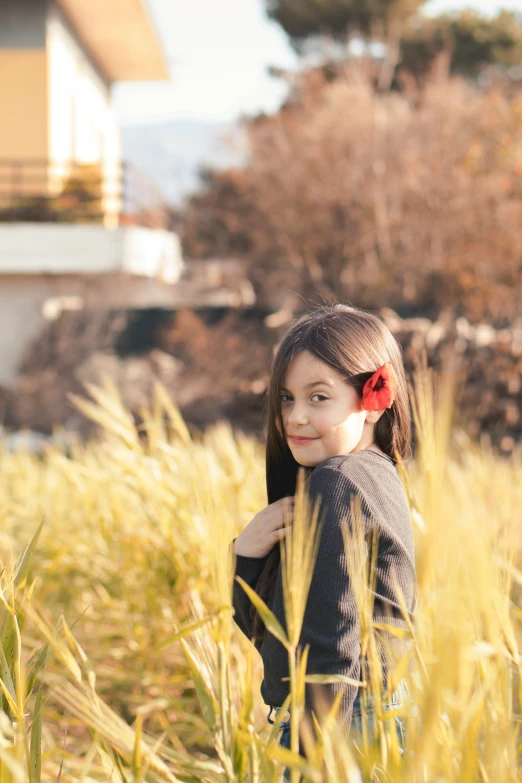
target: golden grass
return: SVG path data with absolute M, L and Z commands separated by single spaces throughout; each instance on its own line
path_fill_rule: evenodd
M 333 719 L 321 727 L 321 740 L 305 761 L 277 746 L 276 726 L 269 726 L 259 692 L 262 673 L 259 657 L 232 621 L 230 541 L 266 503 L 263 446 L 222 423 L 192 437 L 165 391 L 158 387 L 152 411 L 145 411 L 145 431 L 137 432 L 112 385 L 89 388 L 91 400 L 76 402 L 105 428 L 96 441 L 75 448 L 70 456 L 51 448 L 43 457 L 0 451 L 0 611 L 2 707 L 0 714 L 0 783 L 35 783 L 39 781 L 257 781 L 263 783 L 280 779 L 283 761 L 291 766 L 294 780 L 333 781 L 440 781 L 502 783 L 521 779 L 519 642 L 522 623 L 519 523 L 522 500 L 522 464 L 503 461 L 450 429 L 449 404 L 441 397 L 434 402 L 428 376 L 422 374 L 416 380 L 416 415 L 421 441 L 415 461 L 401 469 L 410 502 L 416 540 L 419 594 L 416 626 L 411 638 L 416 674 L 406 674 L 418 711 L 411 714 L 405 758 L 400 759 L 386 713 L 378 710 L 375 732 L 360 749 L 343 741 Z M 288 645 L 294 702 L 302 701 L 305 671 L 296 647 L 309 575 L 297 566 L 314 553 L 301 523 L 294 522 L 297 531 L 284 566 L 291 618 Z M 371 650 L 371 618 L 366 617 L 367 646 Z M 295 519 L 310 519 L 304 504 Z M 26 559 L 15 560 L 32 539 Z M 451 383 L 440 384 L 451 395 Z

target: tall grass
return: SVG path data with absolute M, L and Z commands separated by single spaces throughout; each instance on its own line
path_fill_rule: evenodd
M 520 663 L 518 649 L 522 624 L 519 521 L 522 504 L 522 467 L 473 444 L 449 423 L 451 386 L 445 380 L 436 396 L 425 371 L 415 382 L 415 412 L 420 441 L 415 462 L 400 467 L 411 508 L 416 541 L 418 584 L 416 623 L 406 635 L 410 650 L 390 678 L 406 676 L 415 703 L 401 708 L 408 725 L 406 754 L 400 759 L 388 714 L 378 702 L 374 733 L 367 732 L 362 745 L 346 738 L 335 720 L 335 709 L 316 725 L 318 740 L 303 759 L 298 756 L 295 730 L 290 752 L 277 746 L 277 725 L 269 726 L 259 692 L 262 670 L 259 655 L 233 624 L 231 598 L 233 559 L 229 543 L 266 502 L 262 445 L 221 423 L 203 433 L 190 433 L 165 391 L 158 386 L 152 410 L 142 412 L 145 423 L 138 432 L 111 385 L 89 388 L 90 399 L 75 402 L 104 428 L 96 441 L 75 447 L 69 456 L 51 447 L 43 457 L 0 451 L 0 609 L 2 708 L 0 715 L 0 783 L 31 783 L 39 781 L 277 781 L 286 763 L 295 781 L 479 781 L 501 783 L 522 778 L 520 751 Z M 268 623 L 282 636 L 289 656 L 293 721 L 303 710 L 306 657 L 298 642 L 315 549 L 313 536 L 304 535 L 315 518 L 299 493 L 293 533 L 282 552 L 288 629 L 277 629 L 267 607 L 263 609 Z M 361 627 L 369 657 L 376 639 L 366 592 L 359 588 Z M 351 561 L 354 581 L 364 567 L 354 554 Z

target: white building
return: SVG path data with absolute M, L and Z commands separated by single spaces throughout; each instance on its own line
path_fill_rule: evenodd
M 121 161 L 120 133 L 111 100 L 111 85 L 117 80 L 163 80 L 169 76 L 160 42 L 143 0 L 2 0 L 0 7 L 0 385 L 12 384 L 27 344 L 36 337 L 46 319 L 66 307 L 142 307 L 167 304 L 183 266 L 177 237 L 169 230 L 161 195 L 150 181 L 134 177 Z

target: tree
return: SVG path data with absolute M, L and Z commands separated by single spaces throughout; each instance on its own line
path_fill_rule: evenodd
M 232 257 L 244 259 L 260 305 L 283 311 L 294 294 L 307 304 L 333 298 L 373 309 L 387 305 L 402 312 L 435 316 L 445 307 L 474 321 L 486 319 L 502 324 L 519 314 L 522 289 L 522 105 L 519 96 L 509 97 L 498 88 L 485 92 L 473 89 L 461 78 L 444 76 L 425 81 L 415 93 L 376 93 L 371 79 L 363 80 L 358 62 L 346 65 L 344 78 L 321 82 L 320 70 L 301 74 L 302 85 L 292 101 L 275 114 L 246 122 L 250 156 L 244 167 L 206 176 L 206 189 L 193 197 L 185 210 L 183 228 L 185 258 Z
M 475 78 L 485 67 L 493 65 L 505 69 L 519 66 L 522 62 L 522 14 L 503 10 L 493 20 L 470 9 L 457 14 L 445 14 L 435 18 L 417 17 L 406 26 L 401 43 L 401 56 L 398 66 L 417 77 L 423 77 L 429 72 L 434 61 L 444 50 L 450 54 L 450 72 Z
M 280 24 L 297 48 L 303 40 L 315 35 L 327 35 L 345 40 L 356 34 L 366 38 L 375 36 L 377 30 L 381 30 L 381 37 L 385 38 L 393 23 L 403 22 L 409 18 L 425 4 L 428 0 L 265 0 L 268 16 Z
M 296 51 L 301 52 L 307 39 L 316 36 L 326 36 L 346 42 L 355 37 L 386 43 L 384 58 L 378 80 L 379 89 L 386 92 L 391 86 L 400 54 L 400 43 L 403 27 L 406 21 L 428 1 L 426 0 L 265 0 L 268 15 L 280 24 L 291 39 Z
M 325 61 L 331 60 L 330 48 L 325 42 L 340 42 L 344 45 L 356 36 L 369 41 L 386 43 L 378 81 L 380 90 L 387 90 L 393 84 L 396 68 L 419 79 L 426 77 L 441 54 L 448 55 L 449 72 L 474 78 L 491 65 L 503 74 L 512 69 L 516 80 L 522 61 L 522 12 L 501 11 L 495 18 L 487 17 L 478 12 L 471 10 L 429 18 L 415 12 L 422 10 L 426 0 L 265 0 L 268 15 L 279 23 L 290 37 L 295 50 L 303 55 L 307 44 L 320 42 Z M 341 52 L 341 59 L 345 59 L 346 47 Z

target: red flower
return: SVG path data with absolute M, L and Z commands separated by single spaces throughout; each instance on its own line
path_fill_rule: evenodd
M 364 410 L 374 410 L 379 411 L 391 407 L 395 399 L 396 393 L 396 382 L 391 361 L 383 365 L 368 379 L 363 388 L 362 401 Z

